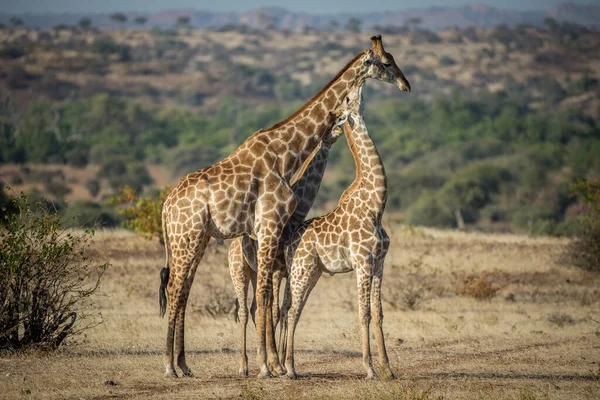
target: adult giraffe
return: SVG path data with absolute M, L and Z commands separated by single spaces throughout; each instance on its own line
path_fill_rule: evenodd
M 332 127 L 324 136 L 321 142 L 313 152 L 292 184 L 292 188 L 297 202 L 296 208 L 289 220 L 280 239 L 280 244 L 285 243 L 289 237 L 306 218 L 316 198 L 326 167 L 331 146 L 343 132 L 343 127 L 333 124 L 337 115 L 331 115 Z M 228 255 L 229 270 L 237 297 L 236 304 L 236 322 L 240 323 L 240 361 L 239 376 L 248 376 L 248 368 L 246 352 L 246 330 L 248 319 L 247 298 L 249 284 L 251 280 L 254 289 L 256 285 L 256 241 L 247 236 L 235 238 L 230 245 Z M 286 275 L 286 263 L 282 245 L 280 245 L 274 261 L 272 285 L 273 298 L 270 311 L 267 311 L 267 351 L 276 351 L 274 337 L 269 336 L 279 322 L 279 291 L 282 280 Z M 251 313 L 253 320 L 256 301 L 253 293 Z M 269 316 L 272 322 L 269 327 Z M 279 373 L 284 371 L 275 371 Z
M 371 37 L 373 47 L 357 55 L 318 93 L 301 108 L 289 117 L 267 129 L 256 132 L 228 157 L 214 165 L 186 175 L 168 195 L 163 205 L 162 220 L 167 265 L 161 272 L 160 302 L 162 316 L 166 308 L 166 293 L 169 303 L 167 343 L 164 359 L 167 376 L 176 376 L 173 353 L 177 353 L 177 364 L 185 377 L 193 375 L 185 360 L 184 341 L 185 310 L 190 289 L 198 266 L 210 238 L 225 239 L 246 235 L 257 239 L 257 280 L 256 295 L 257 301 L 256 326 L 258 343 L 257 360 L 260 370 L 258 377 L 271 377 L 268 364 L 277 372 L 283 372 L 276 351 L 269 351 L 267 365 L 267 311 L 271 306 L 270 290 L 273 261 L 278 250 L 280 237 L 288 220 L 295 210 L 296 199 L 290 186 L 292 180 L 330 127 L 329 113 L 342 104 L 350 85 L 372 78 L 394 84 L 404 91 L 410 91 L 410 85 L 390 54 L 384 51 L 380 35 Z

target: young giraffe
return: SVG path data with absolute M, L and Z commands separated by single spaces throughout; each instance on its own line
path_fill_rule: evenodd
M 291 237 L 286 247 L 286 258 L 288 269 L 288 282 L 283 307 L 284 317 L 288 306 L 287 326 L 283 325 L 281 330 L 287 330 L 287 339 L 280 350 L 285 353 L 285 367 L 290 378 L 297 378 L 294 366 L 294 334 L 300 315 L 309 295 L 323 272 L 334 274 L 356 270 L 358 291 L 359 315 L 362 331 L 363 364 L 367 372 L 368 380 L 376 377 L 371 360 L 369 336 L 369 324 L 372 317 L 376 326 L 375 332 L 380 361 L 393 377 L 385 347 L 382 324 L 381 289 L 384 261 L 389 245 L 389 238 L 381 223 L 387 197 L 387 187 L 384 167 L 362 117 L 362 84 L 358 84 L 347 96 L 348 107 L 344 129 L 356 166 L 356 177 L 353 183 L 342 195 L 338 205 L 332 212 L 305 222 Z
M 292 179 L 318 144 L 329 127 L 328 113 L 338 107 L 346 96 L 350 85 L 372 78 L 395 84 L 403 91 L 410 91 L 410 85 L 390 54 L 384 51 L 380 36 L 372 37 L 373 47 L 357 55 L 327 85 L 299 110 L 286 119 L 265 130 L 256 132 L 228 157 L 214 165 L 186 175 L 168 195 L 163 206 L 162 218 L 166 257 L 166 266 L 161 272 L 160 305 L 163 316 L 168 303 L 169 312 L 166 349 L 164 360 L 167 376 L 175 376 L 174 355 L 184 376 L 193 375 L 185 360 L 184 339 L 185 311 L 190 289 L 198 266 L 210 238 L 225 239 L 246 235 L 257 239 L 257 276 L 256 295 L 257 301 L 256 326 L 258 343 L 257 350 L 257 362 L 260 368 L 259 377 L 271 377 L 270 369 L 279 374 L 284 372 L 277 355 L 272 328 L 271 299 L 272 268 L 282 232 L 296 206 L 296 199 L 291 188 Z M 267 340 L 272 344 L 267 355 Z
M 229 248 L 228 261 L 230 273 L 236 293 L 236 322 L 241 322 L 241 355 L 239 376 L 248 376 L 248 362 L 246 354 L 246 331 L 248 319 L 247 298 L 249 282 L 251 280 L 254 289 L 256 285 L 256 241 L 246 236 L 235 238 Z M 282 235 L 280 243 L 284 243 L 292 232 L 304 221 L 316 198 L 327 163 L 330 149 L 332 145 L 343 132 L 341 126 L 333 124 L 335 116 L 331 115 L 333 127 L 323 138 L 320 144 L 305 163 L 305 172 L 300 171 L 292 188 L 297 200 L 297 205 L 294 213 L 290 218 Z M 280 246 L 274 261 L 272 316 L 274 330 L 279 322 L 279 291 L 282 280 L 287 274 L 283 246 Z M 252 302 L 251 313 L 253 320 L 256 301 L 255 296 Z

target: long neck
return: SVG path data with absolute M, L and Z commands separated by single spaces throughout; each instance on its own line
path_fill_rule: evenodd
M 303 169 L 298 172 L 299 178 L 293 183 L 292 188 L 297 201 L 296 208 L 292 216 L 290 217 L 282 235 L 284 239 L 289 234 L 293 233 L 296 229 L 305 219 L 313 205 L 319 190 L 327 164 L 331 145 L 321 142 L 309 157 L 309 159 L 303 164 Z
M 348 118 L 353 118 L 352 122 L 347 122 L 344 127 L 348 143 L 356 165 L 356 178 L 349 188 L 343 193 L 339 203 L 341 203 L 348 198 L 360 195 L 360 198 L 367 200 L 367 207 L 378 212 L 383 212 L 387 198 L 387 185 L 386 176 L 383 164 L 376 147 L 367 129 L 361 114 L 359 113 Z
M 340 106 L 348 93 L 349 88 L 359 81 L 364 83 L 365 78 L 360 72 L 363 67 L 361 59 L 362 54 L 359 54 L 340 71 L 337 76 L 304 106 L 290 117 L 263 132 L 270 140 L 272 151 L 278 155 L 277 168 L 282 177 L 291 182 L 293 176 L 297 173 L 319 143 L 324 135 L 331 127 L 332 122 L 329 113 Z M 273 135 L 278 132 L 280 140 L 274 140 Z

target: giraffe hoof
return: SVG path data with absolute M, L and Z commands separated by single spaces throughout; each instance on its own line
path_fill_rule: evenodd
M 182 376 L 185 377 L 194 377 L 194 375 L 191 370 L 189 370 L 187 371 L 182 373 Z
M 178 376 L 175 371 L 166 371 L 164 375 L 165 378 L 177 378 Z
M 248 377 L 248 371 L 247 369 L 245 370 L 239 370 L 239 372 L 238 373 L 240 377 Z
M 296 380 L 297 378 L 297 374 L 294 372 L 296 371 L 288 370 L 286 374 L 286 375 L 289 379 Z
M 368 370 L 367 375 L 365 379 L 368 380 L 374 380 L 378 379 L 378 376 L 373 369 L 369 369 L 371 370 Z
M 272 375 L 277 376 L 285 375 L 286 371 L 279 363 L 274 363 L 270 365 L 269 364 L 269 368 L 272 374 Z
M 259 373 L 257 376 L 258 379 L 263 379 L 270 378 L 272 377 L 271 373 L 267 371 L 266 373 L 264 372 Z

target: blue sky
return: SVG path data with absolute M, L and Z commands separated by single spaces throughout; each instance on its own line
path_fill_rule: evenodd
M 89 13 L 119 11 L 134 11 L 155 12 L 161 10 L 187 8 L 215 11 L 242 11 L 263 6 L 277 6 L 296 11 L 302 11 L 315 14 L 395 10 L 410 8 L 419 8 L 435 6 L 459 6 L 476 3 L 488 4 L 496 7 L 520 10 L 548 9 L 566 0 L 506 0 L 502 1 L 494 0 L 474 0 L 470 1 L 456 0 L 441 1 L 437 0 L 380 0 L 376 1 L 354 0 L 308 0 L 292 1 L 270 0 L 224 0 L 218 1 L 192 0 L 46 0 L 0 0 L 0 12 L 7 13 L 46 12 L 58 12 Z M 588 4 L 593 3 L 599 4 L 600 0 L 567 0 L 571 2 Z

